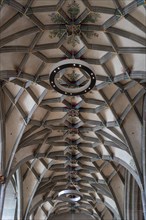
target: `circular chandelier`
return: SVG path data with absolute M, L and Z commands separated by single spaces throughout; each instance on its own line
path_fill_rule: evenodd
M 78 190 L 68 189 L 66 190 L 62 190 L 62 191 L 58 193 L 58 198 L 56 199 L 61 200 L 64 202 L 74 203 L 78 202 L 82 199 L 82 195 Z
M 88 92 L 94 87 L 96 82 L 96 78 L 93 70 L 91 66 L 87 63 L 83 61 L 74 59 L 69 59 L 58 62 L 54 65 L 51 71 L 50 76 L 50 84 L 53 88 L 53 89 L 62 94 L 71 96 L 80 95 L 84 94 Z M 72 79 L 66 77 L 65 72 L 68 71 L 69 67 L 70 68 L 74 71 L 76 69 L 77 69 L 79 77 L 74 77 L 74 80 L 70 80 Z M 61 74 L 62 84 L 58 79 Z

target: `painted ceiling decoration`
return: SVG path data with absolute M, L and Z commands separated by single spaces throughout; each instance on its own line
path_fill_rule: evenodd
M 146 12 L 146 4 L 144 0 L 40 0 L 0 0 L 0 7 L 0 219 L 5 220 L 44 220 L 71 219 L 122 220 L 146 220 Z
M 75 44 L 80 44 L 80 38 L 83 33 L 87 38 L 93 39 L 91 38 L 99 35 L 93 30 L 89 28 L 88 30 L 81 27 L 83 26 L 80 25 L 87 23 L 94 23 L 98 21 L 96 20 L 100 17 L 98 13 L 91 11 L 87 8 L 81 15 L 80 12 L 80 6 L 77 2 L 77 1 L 72 0 L 71 3 L 67 5 L 67 14 L 64 18 L 62 14 L 65 13 L 65 12 L 61 10 L 59 14 L 59 10 L 57 13 L 53 13 L 50 15 L 53 22 L 53 23 L 60 24 L 65 24 L 63 25 L 58 27 L 58 29 L 51 31 L 50 37 L 53 38 L 57 36 L 60 40 L 64 34 L 67 39 L 67 43 L 72 45 L 74 47 L 77 45 Z

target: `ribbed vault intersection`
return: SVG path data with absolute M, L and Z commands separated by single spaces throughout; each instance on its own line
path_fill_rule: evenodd
M 82 1 L 74 1 L 78 4 L 76 20 L 71 17 L 68 8 L 72 1 L 66 0 L 39 1 L 35 0 L 21 0 L 17 1 L 6 0 L 1 1 L 0 48 L 1 63 L 0 72 L 0 123 L 1 131 L 0 140 L 1 210 L 4 210 L 2 219 L 54 219 L 66 214 L 85 216 L 100 220 L 121 219 L 128 220 L 146 219 L 145 158 L 145 123 L 146 101 L 145 97 L 146 79 L 146 65 L 145 61 L 146 47 L 145 33 L 146 29 L 145 12 L 145 1 L 139 0 Z M 58 93 L 51 84 L 50 76 L 53 66 L 62 61 L 66 63 L 71 59 L 87 63 L 93 69 L 96 79 L 96 84 L 90 91 L 80 95 Z M 73 66 L 66 70 L 61 70 L 56 80 L 60 88 L 75 89 L 84 86 L 89 79 L 88 73 Z M 67 189 L 77 191 L 81 196 L 80 200 L 72 203 L 58 198 L 59 193 Z M 8 201 L 10 188 L 14 193 L 14 199 L 11 193 L 11 201 L 15 204 L 11 211 L 4 201 Z M 52 18 L 58 14 L 63 19 L 55 22 Z M 98 19 L 92 22 L 88 15 L 96 15 Z M 66 196 L 68 200 L 74 198 L 74 194 Z M 10 212 L 10 217 L 5 213 Z

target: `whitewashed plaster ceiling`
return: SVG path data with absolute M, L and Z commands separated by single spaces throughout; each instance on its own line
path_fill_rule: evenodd
M 0 17 L 0 77 L 1 87 L 0 94 L 1 118 L 0 122 L 1 130 L 1 148 L 0 166 L 1 174 L 5 179 L 3 185 L 7 184 L 11 181 L 17 194 L 17 216 L 21 219 L 49 219 L 62 213 L 71 212 L 87 214 L 99 220 L 123 219 L 129 214 L 125 214 L 125 190 L 127 178 L 134 180 L 141 191 L 144 191 L 144 156 L 142 156 L 145 141 L 141 138 L 143 131 L 143 102 L 146 90 L 146 33 L 145 2 L 141 0 L 90 0 L 78 1 L 80 9 L 75 25 L 80 25 L 81 32 L 90 30 L 99 35 L 88 39 L 83 32 L 78 38 L 80 42 L 74 47 L 67 43 L 66 32 L 67 25 L 53 23 L 49 16 L 53 13 L 59 13 L 70 26 L 71 21 L 67 12 L 67 6 L 70 0 L 1 0 Z M 56 62 L 71 58 L 82 60 L 91 65 L 96 76 L 96 84 L 91 91 L 80 96 L 73 96 L 63 95 L 55 91 L 50 84 L 49 79 L 51 69 Z M 82 200 L 73 205 L 69 203 L 57 200 L 57 194 L 61 191 L 73 187 L 82 193 Z M 100 15 L 94 24 L 83 22 L 90 12 L 95 12 Z M 59 29 L 66 30 L 61 38 L 56 37 L 50 38 L 50 31 Z

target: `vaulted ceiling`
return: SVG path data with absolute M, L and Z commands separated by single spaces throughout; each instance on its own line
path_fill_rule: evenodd
M 146 125 L 146 31 L 145 0 L 80 0 L 76 1 L 64 0 L 1 0 L 0 11 L 0 129 L 0 170 L 1 204 L 0 208 L 2 219 L 31 219 L 38 220 L 60 219 L 65 213 L 73 216 L 78 215 L 92 219 L 103 220 L 122 219 L 129 220 L 146 219 L 146 147 L 145 143 Z M 72 60 L 76 63 L 81 62 L 88 65 L 92 69 L 96 79 L 94 87 L 85 92 L 84 86 L 89 79 L 87 72 L 74 66 L 65 68 L 59 72 L 55 82 L 66 91 L 75 91 L 79 88 L 84 89 L 84 93 L 78 95 L 58 92 L 55 87 L 51 85 L 50 76 L 53 69 L 59 67 L 60 61 L 65 64 Z M 78 202 L 68 202 L 72 199 L 77 195 L 70 194 L 63 198 L 59 198 L 59 193 L 66 190 L 72 190 L 81 195 Z M 72 3 L 77 6 L 78 12 L 75 19 L 71 18 L 70 9 Z M 97 18 L 93 22 L 91 18 L 96 14 Z

